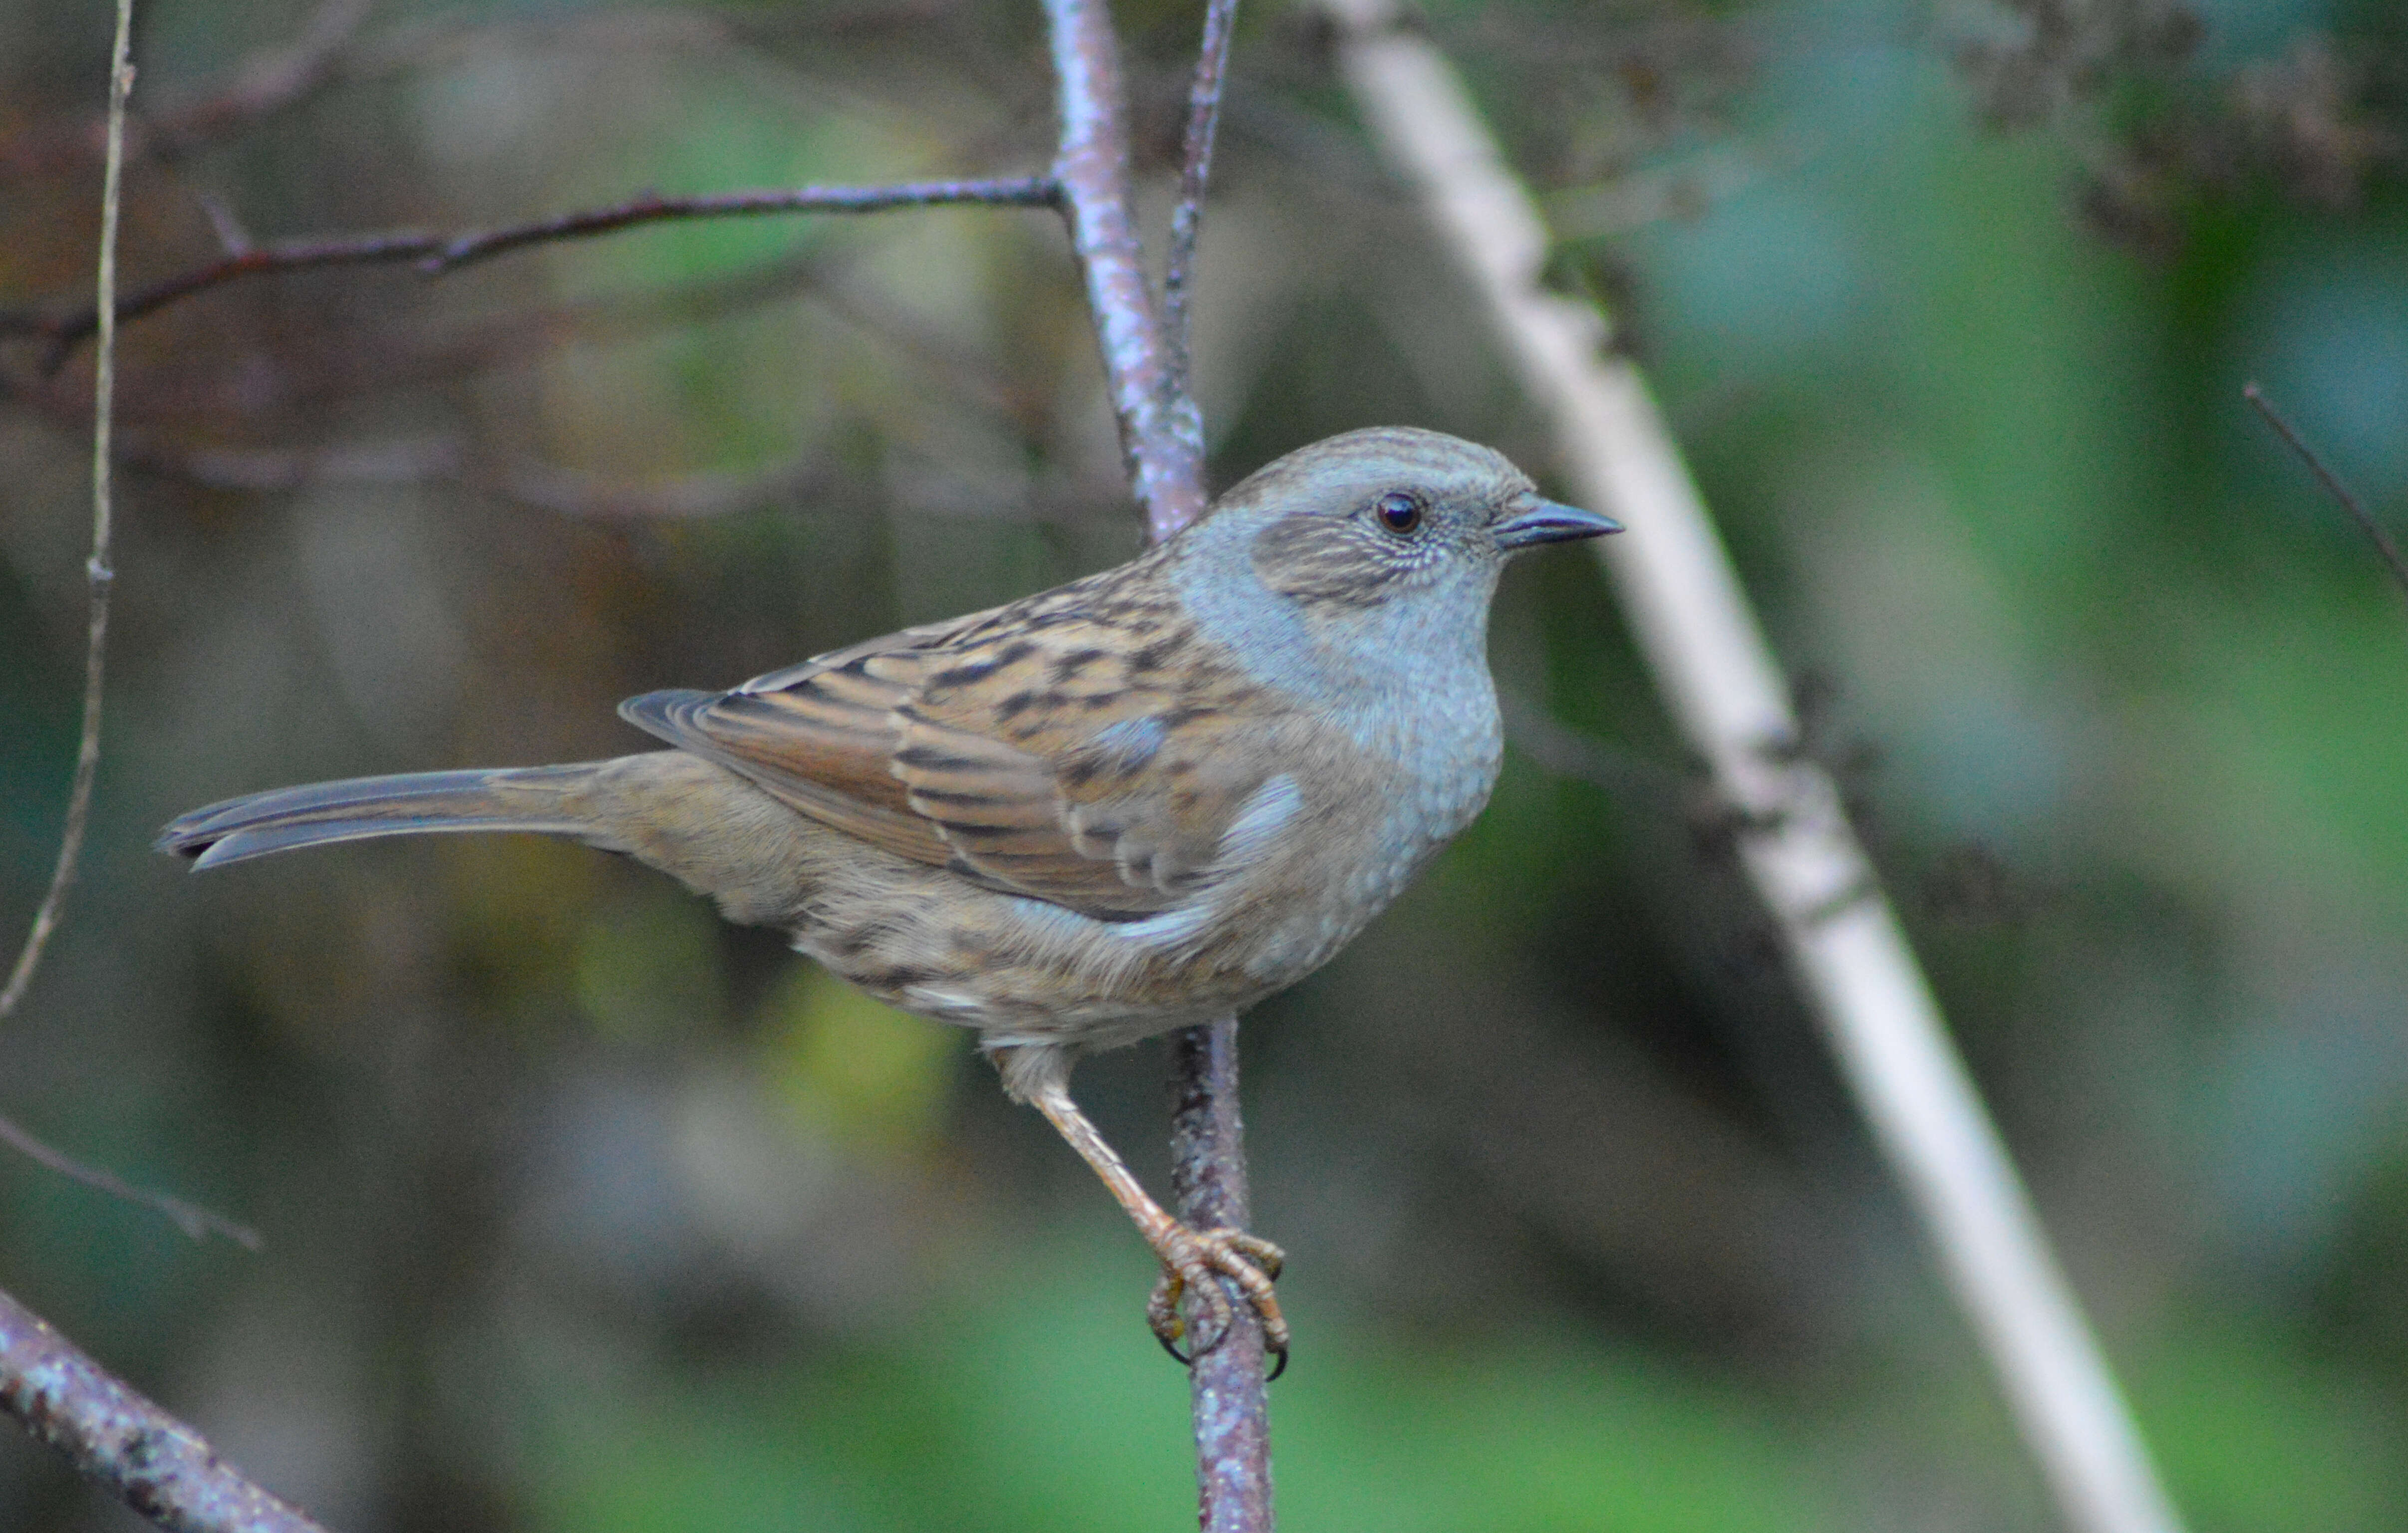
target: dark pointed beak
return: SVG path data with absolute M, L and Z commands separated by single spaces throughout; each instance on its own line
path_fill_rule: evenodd
M 1624 530 L 1620 523 L 1600 514 L 1544 500 L 1536 500 L 1526 510 L 1494 525 L 1491 532 L 1499 549 L 1509 553 L 1547 543 L 1589 538 Z

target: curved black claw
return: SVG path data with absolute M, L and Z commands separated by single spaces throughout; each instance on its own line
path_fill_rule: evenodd
M 1265 1383 L 1276 1382 L 1287 1369 L 1291 1355 L 1290 1347 L 1284 1344 L 1274 1346 L 1266 1343 L 1266 1353 L 1273 1360 Z M 1193 1368 L 1197 1356 L 1182 1353 L 1171 1339 L 1157 1332 L 1156 1340 L 1169 1357 L 1183 1368 Z M 1207 1346 L 1202 1352 L 1210 1352 L 1212 1347 Z M 1215 1338 L 1214 1346 L 1221 1339 Z
M 1271 1372 L 1262 1379 L 1263 1383 L 1279 1383 L 1279 1375 L 1288 1371 L 1288 1348 L 1276 1348 L 1268 1343 L 1264 1343 L 1264 1353 L 1268 1353 L 1271 1359 Z M 1170 1362 L 1178 1362 L 1179 1367 L 1195 1367 L 1197 1361 L 1172 1343 L 1168 1336 L 1154 1336 L 1154 1340 L 1170 1354 Z
M 1283 1254 L 1269 1242 L 1239 1230 L 1221 1228 L 1195 1231 L 1181 1226 L 1158 1248 L 1165 1268 L 1147 1303 L 1148 1322 L 1167 1354 L 1186 1367 L 1215 1349 L 1228 1337 L 1235 1323 L 1234 1307 L 1219 1278 L 1234 1282 L 1262 1323 L 1266 1351 L 1275 1358 L 1271 1379 L 1285 1371 L 1291 1337 L 1271 1285 L 1283 1267 Z M 1184 1353 L 1175 1343 L 1187 1337 L 1189 1327 L 1180 1310 L 1182 1297 L 1195 1296 L 1198 1334 Z M 1205 1315 L 1211 1316 L 1209 1333 L 1205 1329 Z

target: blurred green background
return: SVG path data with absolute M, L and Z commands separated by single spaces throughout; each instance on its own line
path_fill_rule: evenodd
M 590 757 L 642 746 L 610 710 L 638 690 L 724 683 L 885 628 L 1004 599 L 1123 558 L 1138 547 L 1078 287 L 1049 214 L 967 209 L 666 229 L 538 251 L 445 278 L 337 270 L 231 286 L 125 329 L 117 626 L 95 834 L 64 937 L 0 1050 L 0 1109 L 74 1153 L 259 1225 L 254 1255 L 0 1157 L 0 1281 L 280 1490 L 342 1529 L 1119 1529 L 1187 1526 L 1185 1384 L 1141 1326 L 1149 1259 L 1088 1173 L 951 1032 L 881 1010 L 638 867 L 526 838 L 345 847 L 190 881 L 147 844 L 171 814 L 238 792 L 342 774 Z M 1656 380 L 2044 1215 L 2196 1529 L 2374 1533 L 2408 1526 L 2408 616 L 2359 536 L 2241 403 L 2258 378 L 2396 529 L 2408 491 L 2408 21 L 2390 0 L 1443 4 L 1425 7 L 1556 219 L 1563 279 L 1602 293 Z M 1297 1359 L 1271 1397 L 1281 1510 L 1293 1530 L 2009 1530 L 2058 1526 L 1997 1395 L 1781 971 L 1590 564 L 1566 553 L 1516 567 L 1494 622 L 1502 689 L 1588 743 L 1510 757 L 1488 816 L 1349 953 L 1244 1028 L 1258 1227 L 1288 1248 Z M 1033 6 L 875 0 L 643 10 L 380 0 L 296 100 L 240 88 L 323 13 L 298 0 L 145 0 L 123 261 L 135 283 L 210 259 L 221 236 L 502 223 L 634 193 L 1041 168 L 1053 107 Z M 1359 136 L 1312 24 L 1272 4 L 1247 7 L 1202 257 L 1198 352 L 1217 483 L 1334 430 L 1407 421 L 1487 439 L 1546 477 L 1549 450 L 1458 282 Z M 12 947 L 49 875 L 74 745 L 83 616 L 89 356 L 50 378 L 26 337 L 0 341 L 0 928 Z M 89 293 L 107 7 L 0 3 L 0 305 L 56 313 Z M 1150 0 L 1122 6 L 1156 216 L 1198 12 Z M 1164 1182 L 1165 1059 L 1152 1045 L 1088 1063 L 1081 1094 L 1154 1185 Z M 31 1443 L 0 1435 L 0 1526 L 137 1526 Z

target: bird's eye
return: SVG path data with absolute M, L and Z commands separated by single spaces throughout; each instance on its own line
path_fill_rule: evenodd
M 1401 537 L 1412 534 L 1422 523 L 1424 512 L 1421 501 L 1413 495 L 1401 492 L 1390 492 L 1381 496 L 1375 504 L 1374 510 L 1381 526 L 1389 533 Z

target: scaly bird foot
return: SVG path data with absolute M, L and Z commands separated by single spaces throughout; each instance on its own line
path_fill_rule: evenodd
M 1226 1338 L 1236 1316 L 1220 1277 L 1233 1281 L 1262 1324 L 1266 1349 L 1276 1359 L 1270 1377 L 1276 1380 L 1287 1364 L 1291 1335 L 1271 1285 L 1283 1268 L 1284 1254 L 1273 1243 L 1240 1230 L 1224 1227 L 1197 1230 L 1174 1225 L 1155 1247 L 1165 1268 L 1147 1303 L 1148 1321 L 1167 1353 L 1184 1366 L 1214 1349 Z M 1192 1293 L 1209 1324 L 1184 1354 L 1176 1344 L 1188 1334 L 1180 1306 L 1182 1298 Z

